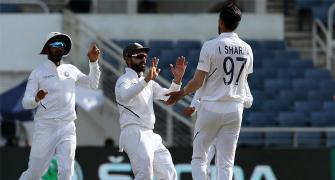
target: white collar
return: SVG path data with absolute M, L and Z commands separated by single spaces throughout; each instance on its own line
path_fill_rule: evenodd
M 232 32 L 224 32 L 219 35 L 221 37 L 238 37 L 238 35 L 236 33 Z
M 130 77 L 138 79 L 139 78 L 137 72 L 136 72 L 132 69 L 127 67 L 125 68 L 126 74 L 128 74 Z M 143 74 L 139 75 L 142 76 L 142 75 Z
M 47 59 L 44 63 L 45 66 L 51 68 L 57 68 L 57 67 L 54 62 L 50 61 L 52 60 Z M 64 64 L 63 63 L 61 59 L 60 65 Z

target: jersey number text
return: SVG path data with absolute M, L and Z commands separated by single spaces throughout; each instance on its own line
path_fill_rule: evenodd
M 239 72 L 236 79 L 235 84 L 236 85 L 238 85 L 238 82 L 241 74 L 244 68 L 247 61 L 247 58 L 240 57 L 236 57 L 236 61 L 235 61 L 230 57 L 228 56 L 224 59 L 223 64 L 223 69 L 226 75 L 223 79 L 225 85 L 230 85 L 232 83 L 234 76 L 234 62 L 236 63 L 241 62 L 242 64 L 239 70 Z M 231 64 L 230 68 L 227 67 L 229 67 L 228 64 Z

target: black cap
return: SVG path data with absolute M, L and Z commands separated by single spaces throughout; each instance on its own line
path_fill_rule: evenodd
M 139 52 L 143 52 L 142 51 L 146 52 L 146 53 L 150 51 L 150 48 L 146 47 L 144 47 L 140 44 L 135 42 L 136 43 L 132 43 L 128 45 L 128 46 L 124 48 L 123 52 L 123 56 L 126 57 L 128 57 Z

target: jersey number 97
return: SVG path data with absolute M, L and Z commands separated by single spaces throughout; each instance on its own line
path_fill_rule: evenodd
M 236 58 L 235 62 L 232 57 L 228 56 L 224 59 L 223 64 L 223 69 L 225 73 L 225 75 L 223 78 L 224 84 L 226 85 L 230 85 L 233 81 L 235 72 L 234 74 L 235 67 L 234 69 L 235 63 L 238 63 L 238 65 L 241 65 L 239 70 L 238 71 L 237 77 L 235 81 L 235 85 L 238 85 L 239 80 L 242 72 L 244 68 L 247 61 L 247 58 L 240 57 L 236 57 Z M 228 65 L 231 64 L 230 66 Z

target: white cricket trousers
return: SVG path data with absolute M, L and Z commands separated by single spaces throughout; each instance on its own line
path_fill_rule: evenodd
M 74 121 L 50 120 L 39 120 L 35 122 L 34 127 L 34 131 L 31 150 L 29 159 L 28 168 L 25 172 L 23 172 L 19 180 L 40 180 L 43 173 L 47 170 L 54 155 L 57 157 L 58 171 L 58 180 L 70 180 L 72 176 L 74 169 L 74 162 L 76 143 L 76 129 Z
M 214 112 L 206 108 L 205 104 L 203 104 L 200 109 L 198 113 L 198 117 L 195 126 L 194 138 L 193 143 L 193 152 L 191 165 L 192 167 L 192 174 L 193 180 L 205 180 L 207 175 L 207 158 L 210 145 L 211 145 L 216 137 L 216 151 L 218 158 L 216 162 L 217 172 L 217 179 L 222 180 L 232 180 L 233 174 L 233 168 L 236 148 L 241 125 L 243 109 L 243 104 L 236 104 L 236 111 L 224 112 Z
M 213 175 L 213 173 L 212 175 L 210 171 L 211 169 L 211 162 L 213 159 L 215 155 L 215 165 L 217 165 L 218 155 L 216 153 L 216 141 L 215 139 L 211 145 L 210 144 L 209 150 L 207 156 L 207 179 L 205 180 L 210 180 Z
M 176 180 L 176 172 L 170 153 L 166 147 L 162 143 L 161 137 L 150 129 L 144 128 L 137 125 L 128 125 L 121 131 L 120 138 L 120 149 L 123 149 L 127 154 L 130 160 L 131 166 L 136 180 L 152 180 L 154 176 L 158 180 Z

